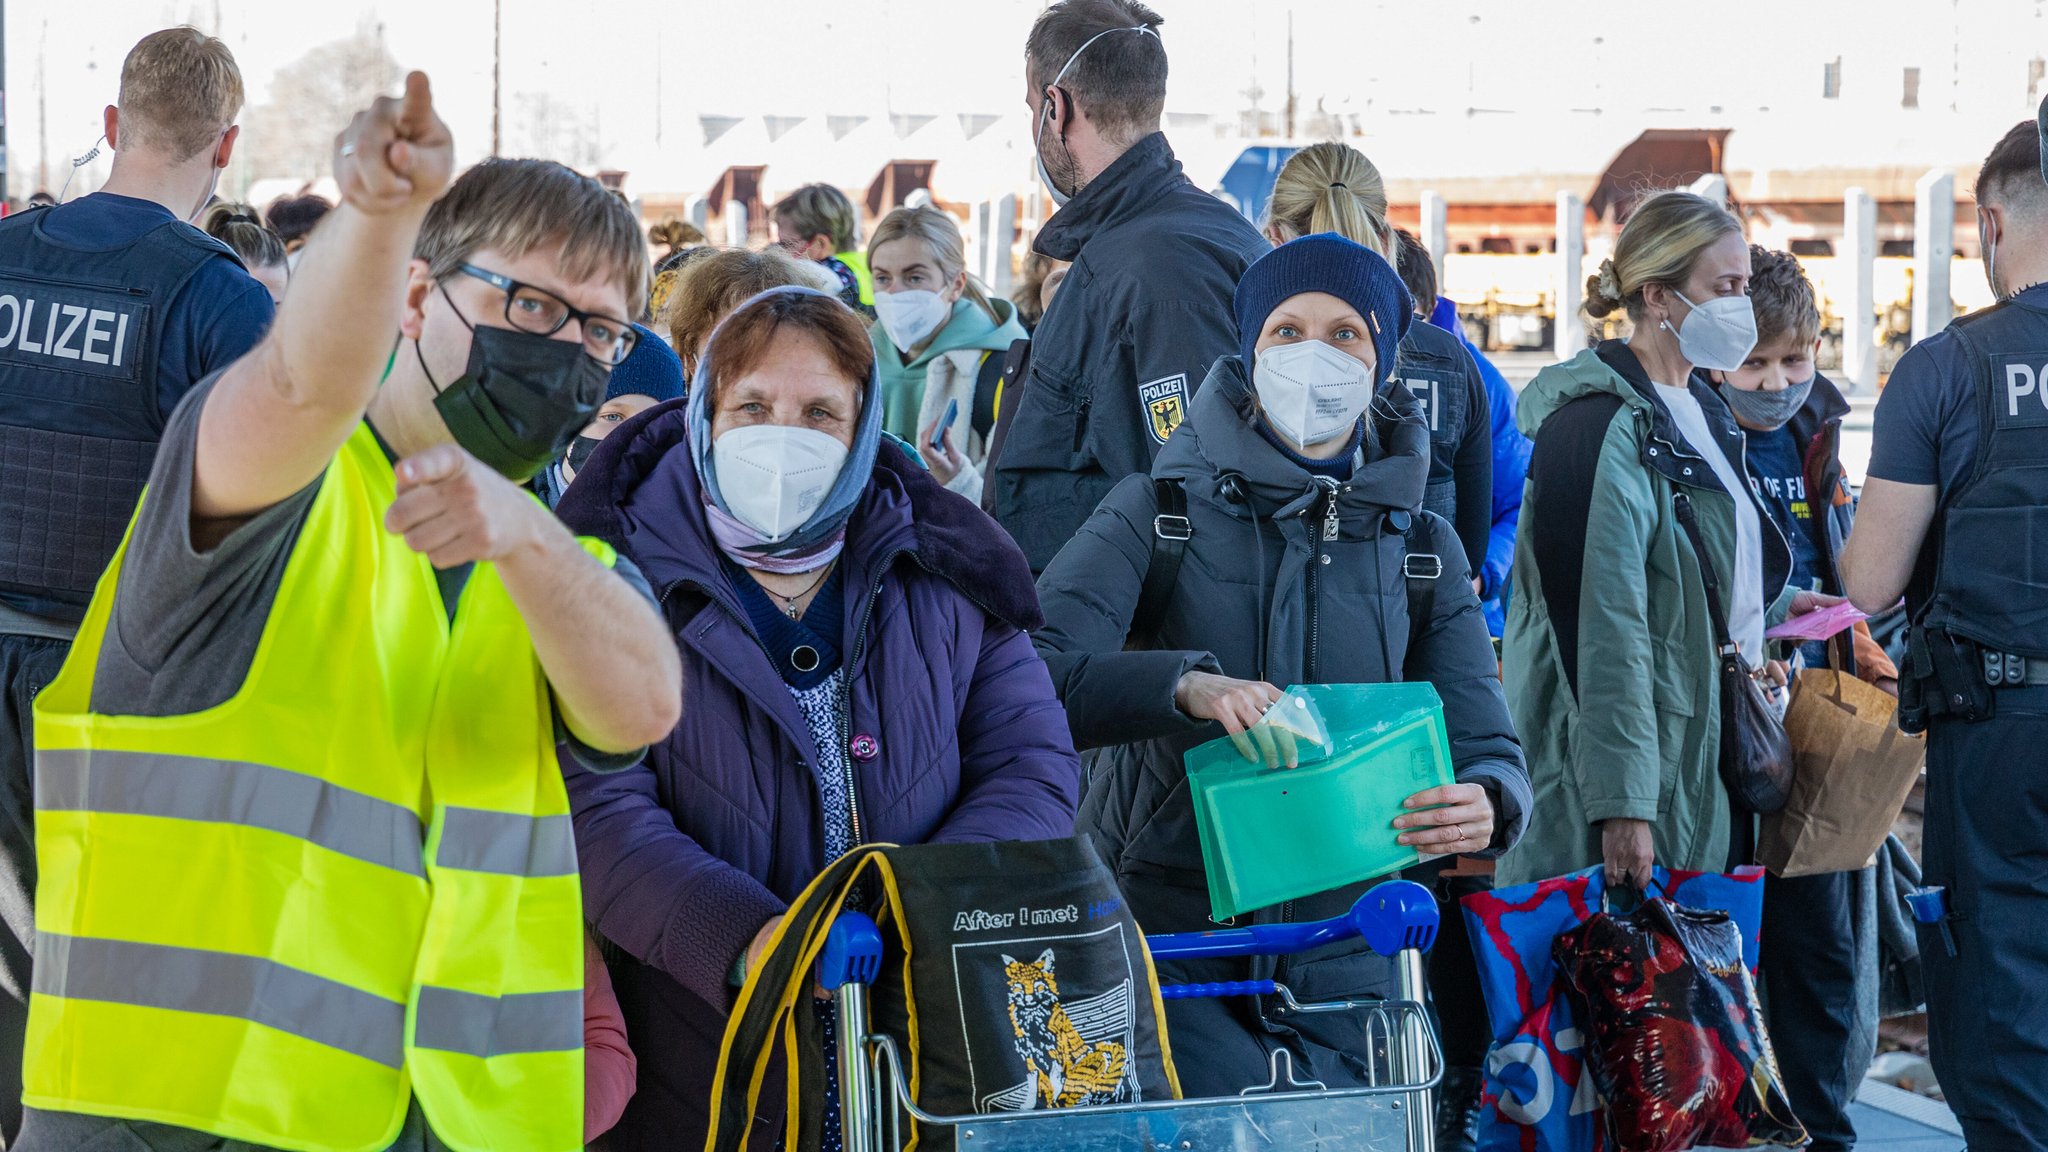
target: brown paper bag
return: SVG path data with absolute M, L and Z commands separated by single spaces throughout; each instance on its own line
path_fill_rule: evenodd
M 1795 753 L 1795 777 L 1789 802 L 1782 812 L 1763 818 L 1757 859 L 1779 877 L 1793 877 L 1859 869 L 1865 866 L 1891 830 L 1925 762 L 1925 738 L 1904 735 L 1895 725 L 1896 700 L 1852 676 L 1830 670 L 1805 670 L 1799 674 L 1784 724 Z

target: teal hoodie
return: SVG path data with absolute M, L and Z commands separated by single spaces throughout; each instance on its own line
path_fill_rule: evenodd
M 918 421 L 925 388 L 928 364 L 950 351 L 973 350 L 1001 353 L 1028 334 L 1017 317 L 1016 305 L 1005 299 L 990 299 L 1001 320 L 993 323 L 987 313 L 963 296 L 954 306 L 950 319 L 924 350 L 907 365 L 878 320 L 870 326 L 870 338 L 876 352 L 884 410 L 884 429 L 913 443 L 919 432 Z

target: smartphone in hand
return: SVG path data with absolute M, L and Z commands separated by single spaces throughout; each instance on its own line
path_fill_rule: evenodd
M 945 450 L 943 441 L 946 432 L 957 418 L 959 407 L 958 397 L 950 400 L 941 420 L 934 427 L 930 448 L 937 453 L 944 454 Z

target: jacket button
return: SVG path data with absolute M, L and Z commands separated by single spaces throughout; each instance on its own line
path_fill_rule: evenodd
M 1320 558 L 1320 563 L 1326 566 L 1332 564 L 1332 557 L 1327 554 L 1323 554 Z
M 850 751 L 855 758 L 862 761 L 871 761 L 879 755 L 879 741 L 871 735 L 863 733 L 856 736 L 851 742 Z

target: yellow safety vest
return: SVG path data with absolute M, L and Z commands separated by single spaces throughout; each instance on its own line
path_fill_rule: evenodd
M 297 540 L 245 681 L 231 700 L 203 712 L 164 718 L 93 714 L 89 703 L 96 665 L 116 596 L 126 543 L 101 580 L 68 662 L 36 702 L 37 932 L 23 1099 L 30 1107 L 171 1124 L 267 1146 L 310 1152 L 381 1152 L 397 1137 L 414 1093 L 435 1133 L 454 1149 L 558 1151 L 582 1147 L 582 928 L 577 866 L 566 794 L 555 756 L 550 696 L 527 630 L 492 565 L 477 564 L 450 623 L 429 562 L 382 526 L 395 492 L 392 466 L 364 425 L 332 461 Z M 589 540 L 584 546 L 610 566 L 612 550 Z
M 853 251 L 835 253 L 833 258 L 846 266 L 854 275 L 859 285 L 859 299 L 862 304 L 870 307 L 874 306 L 874 292 L 872 278 L 867 259 L 864 253 Z

